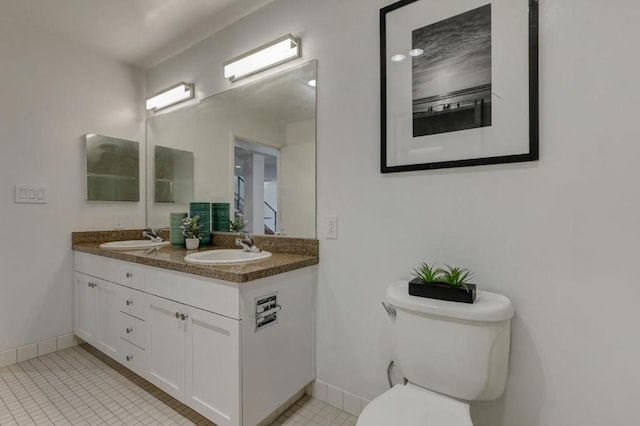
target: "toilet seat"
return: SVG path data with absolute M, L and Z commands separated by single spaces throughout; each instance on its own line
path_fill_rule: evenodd
M 397 385 L 369 403 L 362 412 L 355 426 L 473 426 L 470 415 L 469 405 L 465 403 L 410 384 L 404 385 Z

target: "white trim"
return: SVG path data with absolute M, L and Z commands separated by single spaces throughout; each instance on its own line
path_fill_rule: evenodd
M 355 416 L 359 416 L 362 411 L 370 401 L 366 399 L 353 394 L 337 387 L 329 384 L 320 380 L 316 380 L 306 387 L 306 393 L 326 403 Z
M 40 356 L 50 353 L 63 350 L 82 343 L 73 333 L 69 333 L 63 335 L 35 342 L 25 345 L 0 352 L 0 368 L 8 366 Z

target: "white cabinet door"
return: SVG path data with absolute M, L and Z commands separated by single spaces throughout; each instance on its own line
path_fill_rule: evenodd
M 147 379 L 170 395 L 179 400 L 184 397 L 184 363 L 185 327 L 186 321 L 180 318 L 181 313 L 186 315 L 184 305 L 154 296 L 149 296 L 148 328 L 149 337 L 148 341 L 149 345 L 147 349 L 148 355 L 148 372 Z
M 190 308 L 186 322 L 186 359 L 185 365 L 186 381 L 184 403 L 202 414 L 220 426 L 240 425 L 241 406 L 240 371 L 240 321 L 194 308 Z
M 76 272 L 75 277 L 75 292 L 74 327 L 76 335 L 89 343 L 95 343 L 96 325 L 97 320 L 96 309 L 95 287 L 97 287 L 97 279 Z
M 120 315 L 118 304 L 123 287 L 100 280 L 94 280 L 98 285 L 92 289 L 95 294 L 97 307 L 97 323 L 95 337 L 95 346 L 101 351 L 112 358 L 117 360 L 118 350 L 120 346 L 120 330 L 119 323 Z

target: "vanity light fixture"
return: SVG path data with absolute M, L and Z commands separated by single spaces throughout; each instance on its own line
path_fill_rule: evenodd
M 294 59 L 300 57 L 300 39 L 290 34 L 286 35 L 223 63 L 224 72 L 224 77 L 229 79 L 232 82 Z
M 184 101 L 194 98 L 194 83 L 189 83 L 181 82 L 164 90 L 150 98 L 146 102 L 146 109 L 149 110 L 157 111 Z

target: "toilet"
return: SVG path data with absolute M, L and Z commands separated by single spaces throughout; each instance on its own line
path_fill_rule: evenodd
M 469 401 L 497 399 L 504 391 L 507 377 L 510 341 L 510 323 L 513 316 L 513 306 L 507 297 L 492 292 L 478 291 L 475 303 L 470 304 L 418 297 L 409 295 L 407 281 L 398 281 L 388 286 L 385 306 L 392 322 L 393 366 L 404 376 L 406 383 L 396 385 L 369 403 L 362 412 L 356 426 L 472 426 Z

